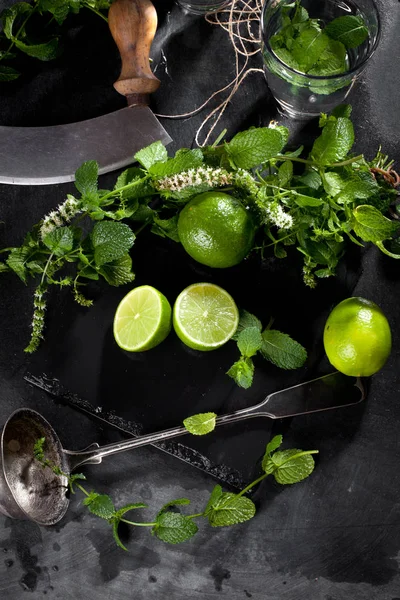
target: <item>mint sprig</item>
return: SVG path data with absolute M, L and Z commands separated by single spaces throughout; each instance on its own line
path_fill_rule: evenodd
M 46 441 L 44 437 L 36 440 L 33 449 L 33 457 L 45 468 L 49 468 L 57 475 L 66 477 L 70 488 L 74 492 L 73 485 L 84 494 L 83 505 L 87 507 L 91 514 L 100 518 L 111 526 L 115 542 L 123 550 L 128 551 L 119 536 L 119 527 L 121 523 L 135 527 L 144 527 L 151 528 L 151 533 L 160 540 L 173 545 L 185 542 L 193 537 L 200 530 L 194 519 L 206 519 L 211 527 L 225 527 L 243 523 L 253 518 L 257 512 L 254 502 L 245 495 L 269 475 L 273 475 L 277 482 L 284 485 L 300 482 L 311 474 L 314 468 L 314 460 L 312 456 L 317 450 L 304 451 L 296 449 L 278 450 L 282 443 L 282 435 L 277 435 L 267 444 L 262 464 L 263 474 L 238 493 L 225 492 L 218 483 L 214 488 L 202 512 L 187 515 L 181 512 L 182 507 L 190 505 L 190 500 L 184 497 L 172 500 L 163 505 L 151 521 L 133 521 L 127 518 L 127 513 L 141 509 L 148 509 L 147 505 L 141 502 L 127 504 L 117 510 L 109 495 L 86 490 L 80 482 L 86 478 L 81 474 L 66 474 L 46 457 Z
M 294 369 L 302 367 L 307 358 L 307 353 L 304 347 L 288 335 L 279 331 L 271 329 L 272 319 L 263 332 L 261 322 L 257 317 L 246 311 L 241 310 L 238 328 L 232 339 L 236 341 L 240 354 L 240 358 L 230 368 L 227 373 L 236 383 L 240 387 L 247 389 L 252 385 L 255 368 L 252 358 L 258 353 L 265 359 L 282 369 Z

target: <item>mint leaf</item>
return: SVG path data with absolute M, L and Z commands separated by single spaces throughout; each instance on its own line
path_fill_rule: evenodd
M 46 234 L 42 241 L 48 249 L 58 257 L 64 256 L 66 253 L 71 251 L 73 247 L 74 241 L 74 237 L 73 230 L 69 227 L 59 227 Z
M 135 277 L 134 273 L 132 271 L 132 260 L 129 254 L 126 254 L 112 262 L 104 264 L 97 271 L 102 275 L 109 285 L 118 286 L 134 281 Z M 82 276 L 88 277 L 88 275 L 83 273 Z
M 312 170 L 306 171 L 305 174 L 298 178 L 299 181 L 304 184 L 308 187 L 312 189 L 317 190 L 321 187 L 322 183 L 322 181 L 321 177 L 318 172 L 313 169 Z
M 156 522 L 152 529 L 152 533 L 157 537 L 166 543 L 175 544 L 181 543 L 193 537 L 199 529 L 193 520 L 181 514 L 172 512 L 163 512 L 157 517 Z
M 232 165 L 237 168 L 250 169 L 258 166 L 280 153 L 284 145 L 284 140 L 279 130 L 272 128 L 251 128 L 249 130 L 236 134 L 230 142 L 224 146 Z
M 213 412 L 206 413 L 202 413 L 194 415 L 185 419 L 183 422 L 184 427 L 193 435 L 204 435 L 209 433 L 215 429 L 216 423 L 216 419 L 217 415 Z
M 239 323 L 237 329 L 235 333 L 231 339 L 237 341 L 241 332 L 245 329 L 251 327 L 256 327 L 260 331 L 262 330 L 262 326 L 261 322 L 257 317 L 242 308 L 239 312 Z
M 25 2 L 18 2 L 10 7 L 2 11 L 1 15 L 1 19 L 3 26 L 3 32 L 5 36 L 9 39 L 14 41 L 13 27 L 16 20 L 20 17 L 26 18 L 28 13 L 32 13 L 33 7 L 29 4 Z M 23 29 L 19 34 L 23 34 L 25 30 Z
M 226 374 L 232 378 L 238 386 L 244 389 L 250 388 L 253 382 L 254 370 L 254 366 L 253 362 L 251 358 L 246 358 L 242 357 L 232 365 Z
M 340 117 L 336 119 L 331 117 L 323 128 L 322 133 L 314 142 L 311 152 L 311 158 L 320 165 L 325 165 L 343 160 L 347 155 L 351 148 L 354 142 L 354 131 L 352 123 L 348 118 Z
M 154 164 L 148 169 L 153 178 L 161 178 L 174 175 L 187 170 L 199 167 L 203 164 L 203 155 L 201 149 L 188 150 L 190 149 L 181 149 L 176 153 L 175 157 L 170 159 L 166 162 L 158 162 Z
M 98 163 L 92 160 L 86 162 L 81 165 L 75 173 L 75 186 L 82 195 L 83 196 L 96 194 L 98 187 Z
M 339 196 L 334 200 L 339 203 L 352 203 L 355 199 L 368 201 L 368 204 L 373 204 L 372 198 L 379 197 L 379 185 L 370 172 L 354 172 L 349 179 L 345 180 L 346 184 L 342 189 Z
M 127 512 L 140 508 L 148 508 L 148 505 L 140 502 L 141 503 L 131 503 L 124 506 L 117 510 L 114 514 L 112 518 L 120 520 Z
M 273 50 L 276 56 L 286 65 L 298 71 L 302 70 L 299 64 L 295 59 L 290 51 L 286 48 L 284 48 L 274 47 Z
M 173 500 L 172 500 L 167 503 L 164 505 L 162 507 L 158 513 L 157 516 L 159 516 L 163 513 L 167 511 L 169 508 L 182 505 L 188 505 L 190 504 L 190 500 L 186 498 L 181 498 Z
M 367 38 L 369 34 L 368 29 L 362 17 L 360 16 L 349 15 L 336 18 L 327 25 L 324 30 L 329 37 L 342 43 L 347 49 L 355 48 L 361 45 Z
M 204 516 L 207 516 L 208 512 L 211 511 L 213 506 L 221 496 L 223 492 L 222 493 L 222 488 L 218 483 L 213 489 L 211 493 L 210 497 L 204 510 Z
M 228 492 L 223 492 L 219 495 L 216 491 L 214 498 L 211 497 L 204 513 L 208 518 L 209 522 L 212 527 L 228 526 L 244 522 L 250 519 L 254 516 L 256 511 L 254 503 L 248 498 Z
M 283 436 L 279 434 L 279 435 L 274 436 L 271 441 L 267 443 L 265 454 L 269 455 L 273 452 L 278 448 L 280 447 L 283 442 Z
M 310 75 L 324 76 L 328 76 L 345 72 L 347 65 L 346 63 L 347 53 L 345 46 L 340 41 L 336 41 L 328 38 L 329 42 L 315 64 L 308 72 Z
M 42 61 L 49 61 L 55 59 L 59 54 L 59 49 L 58 38 L 53 38 L 45 43 L 37 44 L 28 44 L 23 42 L 19 39 L 14 38 L 14 42 L 16 47 L 20 50 L 26 54 L 30 56 L 38 59 Z
M 253 326 L 242 330 L 239 335 L 237 340 L 237 344 L 242 356 L 249 358 L 255 355 L 261 347 L 263 343 L 263 339 L 260 331 L 257 326 Z
M 293 163 L 290 161 L 286 161 L 279 167 L 278 172 L 279 184 L 283 187 L 289 184 L 292 178 L 293 174 Z
M 292 484 L 297 483 L 308 477 L 314 469 L 315 464 L 313 457 L 308 453 L 303 455 L 302 450 L 296 449 L 292 449 L 288 450 L 278 451 L 271 455 L 265 470 L 267 472 L 272 472 L 276 481 L 281 484 Z
M 16 79 L 20 76 L 20 72 L 13 68 L 5 65 L 0 65 L 0 82 L 4 82 L 11 81 Z
M 293 196 L 293 199 L 296 204 L 301 207 L 318 207 L 325 203 L 324 202 L 324 201 L 319 198 L 315 198 L 312 196 L 308 196 L 301 194 L 296 194 L 296 192 Z
M 352 110 L 352 106 L 349 104 L 342 104 L 337 106 L 330 112 L 331 116 L 333 116 L 337 118 L 339 117 L 343 117 L 350 118 Z
M 368 205 L 361 205 L 353 210 L 353 218 L 352 225 L 355 232 L 361 239 L 367 242 L 379 242 L 391 238 L 395 232 L 399 230 L 400 225 L 396 222 L 384 217 L 379 210 L 372 206 Z
M 151 229 L 152 233 L 164 237 L 169 238 L 176 242 L 180 242 L 178 231 L 178 215 L 174 215 L 174 216 L 168 219 L 162 219 L 155 213 L 154 215 L 152 228 Z
M 93 514 L 99 517 L 107 520 L 111 518 L 115 513 L 115 509 L 113 503 L 111 499 L 108 495 L 99 494 L 93 491 L 83 500 L 83 504 L 88 507 L 89 511 Z
M 146 170 L 150 169 L 150 167 L 159 162 L 166 162 L 168 159 L 168 155 L 167 151 L 165 147 L 160 140 L 153 143 L 137 152 L 134 156 L 135 160 L 139 162 Z
M 26 264 L 31 254 L 31 249 L 23 246 L 19 248 L 12 248 L 8 257 L 6 263 L 11 270 L 15 272 L 20 279 L 26 284 L 27 278 L 28 273 L 26 268 Z
M 347 180 L 340 174 L 336 172 L 325 172 L 323 179 L 323 184 L 325 192 L 329 195 L 333 197 L 340 193 L 347 184 Z
M 288 335 L 275 330 L 266 330 L 262 333 L 263 343 L 261 349 L 263 357 L 279 367 L 285 369 L 294 369 L 302 367 L 307 358 L 307 353 L 304 347 Z
M 99 266 L 112 262 L 124 256 L 132 246 L 135 240 L 135 236 L 127 224 L 115 222 L 104 221 L 95 224 L 91 234 L 91 240 L 94 250 L 94 257 L 96 265 Z
M 310 27 L 303 30 L 293 44 L 291 51 L 294 58 L 299 65 L 302 72 L 307 73 L 317 62 L 329 43 L 329 37 L 323 32 L 313 27 Z

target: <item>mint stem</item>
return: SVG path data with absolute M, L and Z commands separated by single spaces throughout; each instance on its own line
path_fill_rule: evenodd
M 134 522 L 121 518 L 121 522 L 135 526 L 141 526 L 145 527 L 154 526 L 157 524 L 154 522 Z

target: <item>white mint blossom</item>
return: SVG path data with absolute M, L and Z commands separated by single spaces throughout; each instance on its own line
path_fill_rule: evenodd
M 195 169 L 191 169 L 174 175 L 164 177 L 155 182 L 154 185 L 158 191 L 167 191 L 178 192 L 187 187 L 206 185 L 210 187 L 218 187 L 228 185 L 232 182 L 233 176 L 224 169 L 208 167 L 200 167 Z
M 40 234 L 42 239 L 53 230 L 64 225 L 69 222 L 78 214 L 82 212 L 83 208 L 81 202 L 76 199 L 72 195 L 68 195 L 66 200 L 58 206 L 56 210 L 52 211 L 44 217 L 42 225 L 40 230 Z
M 280 229 L 290 229 L 293 225 L 293 220 L 292 216 L 284 211 L 282 207 L 276 200 L 264 206 L 268 223 L 271 223 Z

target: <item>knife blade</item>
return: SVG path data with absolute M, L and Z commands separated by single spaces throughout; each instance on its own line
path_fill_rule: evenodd
M 122 67 L 120 77 L 114 84 L 115 89 L 127 98 L 128 107 L 103 116 L 75 123 L 46 127 L 12 127 L 0 126 L 0 183 L 19 185 L 43 185 L 73 181 L 78 167 L 87 160 L 97 160 L 100 174 L 116 170 L 134 162 L 134 154 L 142 148 L 158 140 L 165 144 L 173 141 L 147 105 L 149 95 L 157 89 L 160 83 L 150 69 L 149 57 L 151 45 L 157 26 L 157 14 L 150 0 L 115 0 L 109 11 L 109 27 L 121 55 Z

